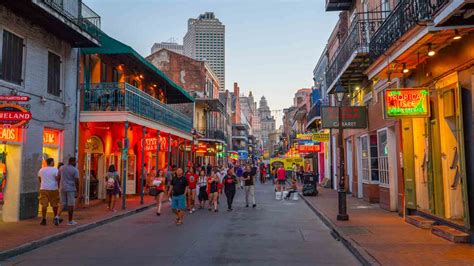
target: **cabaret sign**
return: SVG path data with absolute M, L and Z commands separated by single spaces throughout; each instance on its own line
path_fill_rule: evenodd
M 429 93 L 427 89 L 413 89 L 387 89 L 385 92 L 385 113 L 387 118 L 412 117 L 427 117 L 430 115 L 429 104 Z
M 364 106 L 345 106 L 341 108 L 342 110 L 342 128 L 367 128 L 367 108 Z M 321 109 L 322 128 L 339 128 L 339 107 L 335 107 L 323 106 Z

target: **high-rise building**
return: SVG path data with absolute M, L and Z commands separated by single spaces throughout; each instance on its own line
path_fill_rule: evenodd
M 215 16 L 213 12 L 207 12 L 194 19 L 188 19 L 188 31 L 183 39 L 184 51 L 185 55 L 198 60 L 204 60 L 209 63 L 209 64 L 218 77 L 220 88 L 225 89 L 225 27 Z
M 175 42 L 171 41 L 172 42 L 166 42 L 154 43 L 154 44 L 151 49 L 151 54 L 155 53 L 156 52 L 161 49 L 167 49 L 174 52 L 181 54 L 184 54 L 184 46 Z
M 270 145 L 269 140 L 269 134 L 273 131 L 275 130 L 275 120 L 273 116 L 272 117 L 271 112 L 266 99 L 263 95 L 259 103 L 258 114 L 260 121 L 260 138 L 262 142 L 263 146 L 266 151 L 270 151 L 269 146 Z

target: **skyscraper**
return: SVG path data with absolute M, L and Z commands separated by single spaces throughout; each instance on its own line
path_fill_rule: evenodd
M 184 54 L 183 47 L 184 46 L 173 41 L 169 41 L 171 42 L 166 42 L 154 43 L 154 44 L 151 49 L 151 54 L 155 53 L 156 52 L 161 49 L 167 49 L 180 54 Z
M 225 88 L 225 27 L 215 16 L 213 12 L 207 12 L 202 14 L 196 19 L 188 19 L 188 31 L 183 39 L 184 51 L 185 55 L 198 60 L 206 60 L 218 77 L 221 90 Z

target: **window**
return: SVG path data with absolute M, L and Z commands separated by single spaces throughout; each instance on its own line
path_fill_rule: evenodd
M 119 73 L 116 67 L 113 67 L 112 70 L 112 82 L 118 82 L 119 80 Z
M 365 181 L 370 181 L 369 172 L 370 174 L 369 157 L 368 138 L 368 136 L 367 135 L 360 138 L 361 152 L 361 163 L 362 175 L 362 179 Z
M 3 45 L 0 63 L 0 79 L 13 83 L 20 85 L 22 81 L 23 50 L 24 44 L 23 39 L 3 29 Z
M 60 85 L 60 78 L 61 70 L 60 72 L 61 65 L 61 61 L 59 56 L 53 53 L 49 52 L 48 53 L 48 77 L 47 90 L 48 94 L 50 94 L 56 96 L 60 96 L 61 92 Z
M 377 139 L 377 135 L 370 135 L 370 168 L 371 174 L 370 174 L 372 183 L 373 182 L 378 182 L 379 180 L 379 169 L 378 152 Z

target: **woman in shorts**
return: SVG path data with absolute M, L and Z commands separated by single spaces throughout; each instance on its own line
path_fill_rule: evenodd
M 108 171 L 106 175 L 106 185 L 107 205 L 107 209 L 110 211 L 116 212 L 115 205 L 116 198 L 117 198 L 120 193 L 120 186 L 121 188 L 120 182 L 119 175 L 116 170 L 114 165 L 110 165 Z
M 207 189 L 209 196 L 210 205 L 209 207 L 209 211 L 212 211 L 212 206 L 214 210 L 214 212 L 218 212 L 218 207 L 217 209 L 218 202 L 218 198 L 220 190 L 220 179 L 218 176 L 216 171 L 212 171 L 211 175 L 208 179 Z
M 159 170 L 157 176 L 155 177 L 154 178 L 152 182 L 152 186 L 154 186 L 157 191 L 157 193 L 155 197 L 157 206 L 156 215 L 159 216 L 161 215 L 161 209 L 164 193 L 166 189 L 166 179 L 164 170 Z

